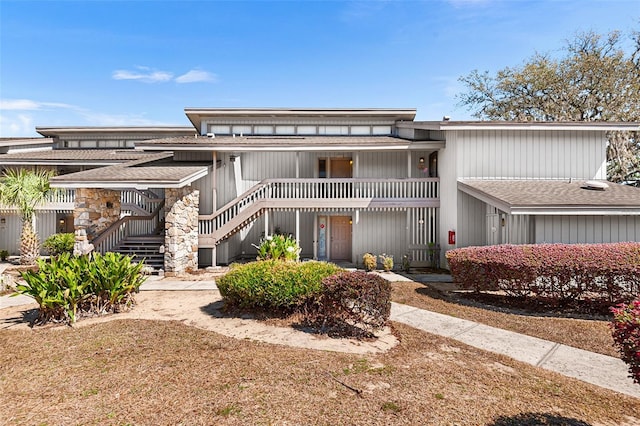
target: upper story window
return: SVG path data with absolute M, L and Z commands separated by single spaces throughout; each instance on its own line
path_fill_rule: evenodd
M 392 125 L 344 124 L 251 124 L 208 124 L 208 133 L 212 133 L 218 135 L 261 135 L 265 136 L 270 135 L 289 135 L 310 136 L 314 135 L 329 136 L 380 136 L 392 134 Z

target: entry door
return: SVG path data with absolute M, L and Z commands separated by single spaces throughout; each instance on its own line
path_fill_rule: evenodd
M 330 161 L 330 178 L 352 178 L 352 162 L 350 158 L 332 158 Z
M 352 236 L 352 225 L 350 216 L 331 216 L 330 223 L 330 241 L 331 239 L 330 252 L 331 260 L 337 261 L 339 260 L 352 262 L 351 252 Z
M 487 235 L 487 245 L 497 245 L 501 243 L 501 234 L 499 220 L 499 215 L 495 213 L 486 215 Z

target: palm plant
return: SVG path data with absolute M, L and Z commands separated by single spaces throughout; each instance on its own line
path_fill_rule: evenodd
M 33 265 L 39 256 L 40 244 L 34 223 L 36 207 L 44 202 L 49 194 L 55 191 L 50 187 L 49 179 L 53 176 L 53 172 L 45 170 L 30 171 L 23 169 L 16 170 L 8 169 L 0 179 L 0 204 L 17 207 L 20 211 L 22 227 L 20 242 L 20 263 L 24 265 Z

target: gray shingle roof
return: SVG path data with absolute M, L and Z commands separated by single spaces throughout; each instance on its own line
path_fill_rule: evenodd
M 514 212 L 519 209 L 537 210 L 550 212 L 561 209 L 578 212 L 582 211 L 613 210 L 617 209 L 624 210 L 631 214 L 640 214 L 640 188 L 606 182 L 609 187 L 605 190 L 588 189 L 584 180 L 519 180 L 469 180 L 465 179 L 458 181 L 458 189 L 487 201 L 493 201 L 495 206 L 504 208 Z
M 56 150 L 25 152 L 20 152 L 0 155 L 0 162 L 4 164 L 13 164 L 29 162 L 38 163 L 58 164 L 79 163 L 91 162 L 118 163 L 141 159 L 148 157 L 152 154 L 131 149 L 125 150 L 99 149 L 54 149 Z
M 151 155 L 147 154 L 146 158 L 131 162 L 53 177 L 51 181 L 53 187 L 101 187 L 105 188 L 144 187 L 181 187 L 208 173 L 208 166 L 203 164 L 188 164 L 171 161 L 171 154 L 161 153 Z

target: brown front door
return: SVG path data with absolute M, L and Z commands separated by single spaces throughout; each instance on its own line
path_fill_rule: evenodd
M 351 252 L 352 236 L 352 225 L 350 216 L 330 216 L 330 252 L 331 260 L 337 261 L 339 260 L 352 262 Z
M 352 178 L 352 162 L 350 158 L 332 158 L 330 161 L 330 178 Z

